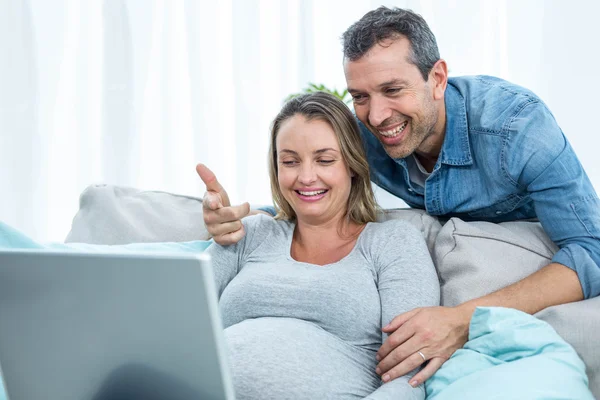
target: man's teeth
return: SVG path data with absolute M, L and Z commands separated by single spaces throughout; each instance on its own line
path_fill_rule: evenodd
M 305 196 L 313 196 L 321 194 L 326 192 L 326 190 L 312 191 L 302 191 L 298 190 L 298 193 Z
M 408 121 L 405 121 L 405 122 L 396 128 L 392 130 L 386 131 L 379 130 L 379 133 L 384 136 L 389 137 L 395 137 L 397 136 L 404 130 L 408 123 Z

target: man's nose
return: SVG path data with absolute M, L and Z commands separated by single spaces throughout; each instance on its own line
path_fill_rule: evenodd
M 370 101 L 370 105 L 368 117 L 370 125 L 376 127 L 380 126 L 384 121 L 392 116 L 392 110 L 388 105 L 386 100 L 381 98 L 377 96 L 373 96 Z

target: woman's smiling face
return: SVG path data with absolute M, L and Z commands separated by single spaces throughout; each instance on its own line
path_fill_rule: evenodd
M 330 124 L 322 120 L 317 119 L 309 121 L 303 115 L 297 114 L 283 122 L 277 135 L 276 142 L 278 170 L 278 184 L 284 197 L 294 210 L 299 222 L 304 222 L 312 225 L 325 223 L 343 218 L 346 213 L 347 206 L 351 188 L 351 174 L 342 155 L 337 137 Z

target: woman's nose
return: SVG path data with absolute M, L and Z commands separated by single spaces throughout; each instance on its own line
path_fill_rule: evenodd
M 316 180 L 316 172 L 313 166 L 311 165 L 305 165 L 301 167 L 299 176 L 298 178 L 299 182 L 305 185 L 308 185 L 315 182 Z

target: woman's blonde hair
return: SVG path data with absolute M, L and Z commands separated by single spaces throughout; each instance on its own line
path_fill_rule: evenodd
M 275 218 L 286 220 L 296 220 L 296 214 L 291 206 L 284 197 L 278 182 L 278 159 L 276 143 L 277 136 L 283 122 L 297 115 L 303 115 L 308 121 L 319 120 L 327 122 L 332 128 L 337 138 L 343 159 L 353 175 L 346 212 L 346 216 L 349 220 L 359 224 L 376 221 L 377 207 L 370 181 L 369 168 L 358 126 L 354 116 L 347 106 L 336 97 L 324 92 L 316 92 L 298 96 L 288 101 L 273 121 L 271 132 L 269 156 L 269 170 L 272 195 L 277 213 Z

